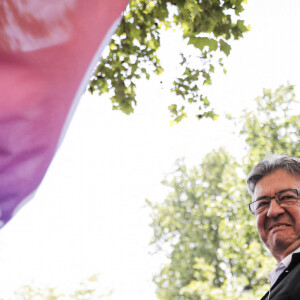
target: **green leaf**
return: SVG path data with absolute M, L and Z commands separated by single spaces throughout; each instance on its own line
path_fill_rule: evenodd
M 218 49 L 218 43 L 216 40 L 205 37 L 191 37 L 189 40 L 189 44 L 191 44 L 198 48 L 202 51 L 206 45 L 209 49 L 209 51 L 214 51 Z
M 220 50 L 226 54 L 227 56 L 229 55 L 231 50 L 231 46 L 223 40 L 221 38 L 220 43 Z

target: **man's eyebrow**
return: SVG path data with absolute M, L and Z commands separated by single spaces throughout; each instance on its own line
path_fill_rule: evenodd
M 264 195 L 262 196 L 261 196 L 254 200 L 256 201 L 264 199 L 268 199 L 272 198 L 272 197 Z
M 285 192 L 293 189 L 291 188 L 286 188 L 288 189 L 284 189 L 279 191 L 272 197 L 264 195 L 259 197 L 258 198 L 253 201 L 256 201 L 266 199 L 266 200 L 272 198 L 280 193 Z

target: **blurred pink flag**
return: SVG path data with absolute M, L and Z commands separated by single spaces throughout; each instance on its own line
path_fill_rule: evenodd
M 128 0 L 53 0 L 49 1 L 35 0 L 1 0 L 0 5 L 0 155 L 0 226 L 4 225 L 25 202 L 31 197 L 41 181 L 50 163 L 73 113 L 77 103 L 87 84 L 93 68 L 99 59 L 101 52 L 108 42 L 116 27 Z

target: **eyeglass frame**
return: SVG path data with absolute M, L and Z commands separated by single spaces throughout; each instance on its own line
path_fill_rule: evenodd
M 249 207 L 250 212 L 254 215 L 259 215 L 259 214 L 254 212 L 251 208 L 251 204 L 252 206 L 255 202 L 263 200 L 268 200 L 270 204 L 272 202 L 270 201 L 274 198 L 279 205 L 281 208 L 281 204 L 282 204 L 279 199 L 277 199 L 278 195 L 279 195 L 284 192 L 292 191 L 296 191 L 298 198 L 295 202 L 296 204 L 299 201 L 300 197 L 300 189 L 286 189 L 282 190 L 277 193 L 272 197 L 267 197 L 267 196 L 260 199 L 258 199 L 252 202 L 248 205 Z M 293 205 L 292 203 L 291 205 Z

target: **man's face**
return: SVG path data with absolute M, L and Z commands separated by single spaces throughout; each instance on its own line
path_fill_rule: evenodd
M 257 216 L 257 229 L 260 237 L 278 262 L 282 260 L 286 256 L 300 246 L 300 201 L 291 206 L 283 208 L 273 199 L 271 203 L 268 211 Z M 263 196 L 272 197 L 279 192 L 286 189 L 300 189 L 300 176 L 293 175 L 281 169 L 279 169 L 269 175 L 262 178 L 256 185 L 254 192 L 254 200 Z

